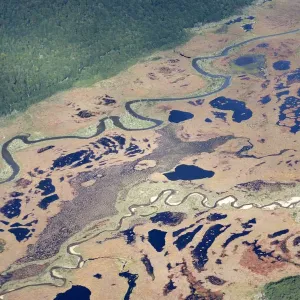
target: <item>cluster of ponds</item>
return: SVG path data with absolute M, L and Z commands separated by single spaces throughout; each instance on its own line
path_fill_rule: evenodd
M 62 168 L 66 166 L 70 166 L 74 168 L 87 164 L 91 164 L 93 161 L 97 161 L 101 160 L 105 156 L 111 154 L 115 154 L 119 153 L 120 149 L 124 150 L 124 155 L 130 157 L 137 156 L 135 155 L 144 153 L 144 150 L 140 149 L 138 145 L 134 143 L 135 139 L 132 138 L 128 146 L 125 147 L 126 140 L 123 136 L 117 135 L 109 137 L 103 137 L 99 139 L 95 142 L 90 143 L 91 146 L 97 149 L 100 149 L 100 146 L 103 147 L 104 151 L 96 155 L 94 151 L 91 148 L 82 150 L 62 156 L 54 160 L 51 169 L 53 170 Z M 92 164 L 85 167 L 88 168 L 92 167 Z M 149 143 L 146 147 L 150 147 Z
M 252 21 L 256 18 L 253 16 L 248 16 L 246 17 L 240 17 L 230 20 L 229 21 L 225 23 L 225 25 L 229 25 L 237 23 L 239 23 L 246 20 L 246 21 L 248 20 Z M 244 30 L 246 32 L 251 31 L 253 28 L 253 23 L 246 23 L 241 26 Z

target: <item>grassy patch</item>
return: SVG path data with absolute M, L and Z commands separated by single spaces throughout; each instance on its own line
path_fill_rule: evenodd
M 292 277 L 288 277 L 276 282 L 273 282 L 266 285 L 264 289 L 265 296 L 267 300 L 299 300 L 300 298 L 300 276 L 294 276 Z

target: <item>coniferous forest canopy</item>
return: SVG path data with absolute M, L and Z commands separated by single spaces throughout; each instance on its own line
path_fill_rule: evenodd
M 131 63 L 137 58 L 156 49 L 173 45 L 184 40 L 185 36 L 184 28 L 192 27 L 197 22 L 204 22 L 216 21 L 228 16 L 242 6 L 250 4 L 253 0 L 53 0 L 49 1 L 41 0 L 0 0 L 0 102 L 0 115 L 4 115 L 16 110 L 24 110 L 30 105 L 60 90 L 71 87 L 77 80 L 86 80 L 98 75 L 98 79 L 110 77 Z

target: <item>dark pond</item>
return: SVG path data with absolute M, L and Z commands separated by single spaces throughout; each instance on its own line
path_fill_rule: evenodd
M 243 28 L 245 32 L 249 32 L 250 31 L 253 29 L 253 24 L 245 24 L 241 27 Z
M 296 82 L 300 82 L 300 68 L 298 68 L 298 69 L 291 73 L 287 76 L 287 83 L 288 85 L 292 84 Z
M 12 198 L 16 197 L 19 197 L 24 195 L 24 193 L 15 191 L 11 193 L 10 192 L 10 197 L 14 197 Z
M 273 64 L 273 68 L 276 70 L 289 70 L 290 68 L 290 61 L 285 60 L 282 60 L 278 61 L 274 63 Z
M 54 300 L 80 300 L 90 300 L 91 292 L 89 289 L 83 286 L 77 285 L 73 285 L 70 289 L 63 293 L 59 293 Z
M 205 122 L 210 123 L 213 121 L 209 118 L 207 118 L 206 117 Z
M 126 139 L 123 137 L 119 135 L 116 135 L 112 137 L 115 141 L 117 141 L 120 147 L 120 149 L 123 149 L 126 142 Z
M 253 218 L 251 219 L 246 222 L 241 224 L 241 225 L 244 229 L 248 229 L 253 227 L 254 224 L 256 224 L 256 218 Z
M 286 229 L 282 230 L 275 232 L 272 234 L 268 234 L 268 238 L 274 238 L 285 234 L 289 232 L 289 229 Z
M 73 163 L 77 162 L 76 166 L 83 165 L 81 164 L 91 162 L 90 157 L 93 154 L 91 150 L 81 150 L 76 152 L 65 155 L 60 157 L 55 160 L 54 161 L 51 169 L 59 168 L 63 168 L 63 167 L 72 165 Z
M 33 235 L 30 232 L 30 230 L 26 228 L 12 228 L 7 230 L 9 231 L 9 232 L 13 234 L 18 242 L 20 242 L 31 237 Z
M 55 192 L 55 187 L 52 183 L 52 179 L 48 178 L 45 179 L 40 181 L 38 185 L 35 187 L 43 191 L 41 195 L 46 196 L 54 192 Z
M 170 279 L 168 283 L 164 286 L 164 295 L 166 295 L 171 292 L 171 291 L 176 289 L 177 288 L 172 280 Z
M 167 232 L 155 229 L 154 229 L 148 232 L 148 240 L 150 244 L 154 247 L 157 252 L 162 252 L 165 245 L 165 237 L 167 233 Z
M 256 56 L 250 55 L 243 55 L 245 56 L 241 56 L 234 60 L 234 63 L 238 66 L 244 66 L 256 63 L 257 61 L 257 60 Z
M 193 227 L 195 224 L 192 224 L 188 226 L 177 230 L 172 233 L 172 236 L 175 237 L 176 237 L 185 231 Z
M 24 225 L 18 222 L 11 224 L 10 227 L 31 227 L 34 225 L 32 224 L 37 224 L 38 222 L 38 220 L 34 220 L 25 224 Z
M 227 113 L 221 112 L 212 111 L 212 112 L 216 119 L 220 119 L 224 121 L 225 123 L 226 121 Z
M 123 273 L 119 273 L 119 276 L 126 278 L 129 286 L 127 291 L 124 297 L 124 300 L 129 300 L 130 298 L 130 296 L 134 288 L 135 286 L 136 288 L 136 280 L 138 279 L 138 275 L 136 274 L 132 274 L 128 272 L 121 272 Z
M 226 240 L 222 246 L 224 248 L 226 248 L 231 242 L 240 237 L 245 236 L 252 232 L 253 231 L 242 231 L 244 232 L 236 233 L 232 233 L 230 237 Z
M 186 247 L 193 239 L 196 234 L 202 229 L 203 225 L 198 225 L 193 231 L 189 232 L 186 233 L 178 237 L 178 239 L 173 243 L 177 248 L 180 251 Z
M 297 133 L 300 129 L 300 98 L 294 97 L 295 96 L 290 96 L 285 99 L 285 100 L 283 104 L 279 107 L 280 109 L 279 116 L 279 120 L 276 125 L 282 126 L 284 126 L 280 124 L 280 122 L 285 120 L 286 119 L 293 119 L 294 124 L 293 124 L 289 126 L 290 130 L 290 132 L 295 133 Z M 286 113 L 288 110 L 292 110 L 293 113 L 288 115 L 287 117 Z
M 192 165 L 187 165 L 183 164 L 178 166 L 177 166 L 173 172 L 165 173 L 164 174 L 168 179 L 169 180 L 173 181 L 180 180 L 194 180 L 213 177 L 215 173 L 212 171 L 205 170 L 199 167 Z
M 260 101 L 258 101 L 262 104 L 266 104 L 270 102 L 271 100 L 271 99 L 270 95 L 265 95 L 267 96 L 262 97 Z
M 280 82 L 282 83 L 277 84 L 275 87 L 276 90 L 286 89 L 290 87 L 283 84 L 285 83 Z
M 220 224 L 216 224 L 216 225 L 211 226 L 205 233 L 201 242 L 192 250 L 193 262 L 195 268 L 199 270 L 203 268 L 208 261 L 208 255 L 207 257 L 208 250 L 211 246 L 217 237 L 225 231 L 231 225 L 224 226 Z
M 246 107 L 245 103 L 243 101 L 235 100 L 221 96 L 214 99 L 214 100 L 210 101 L 210 105 L 214 108 L 216 108 L 222 110 L 229 110 L 233 111 L 232 120 L 239 123 L 246 120 L 250 119 L 252 116 L 252 111 Z
M 141 261 L 144 265 L 148 274 L 148 275 L 152 277 L 152 281 L 153 280 L 155 279 L 154 273 L 154 269 L 148 256 L 149 255 L 143 255 L 143 258 L 142 256 Z
M 0 210 L 1 213 L 6 217 L 10 219 L 16 217 L 20 215 L 21 211 L 21 199 L 11 199 L 13 200 L 9 200 Z
M 97 279 L 102 279 L 102 275 L 99 273 L 97 273 L 92 276 Z
M 273 254 L 275 250 L 271 251 L 267 252 L 269 251 L 264 252 L 266 251 L 261 250 L 262 246 L 258 244 L 257 245 L 258 240 L 256 240 L 252 243 L 245 241 L 242 243 L 248 246 L 252 246 L 252 249 L 256 255 L 257 255 L 258 259 L 263 260 L 262 258 L 267 257 L 273 257 Z
M 134 232 L 134 227 L 130 228 L 124 231 L 121 231 L 121 233 L 125 236 L 127 244 L 131 244 L 136 241 L 136 236 Z
M 46 210 L 51 203 L 58 200 L 59 198 L 57 194 L 52 194 L 54 195 L 48 196 L 44 198 L 38 203 L 38 207 L 39 207 L 44 210 Z
M 174 123 L 179 123 L 193 118 L 195 116 L 191 113 L 178 110 L 171 110 L 170 113 L 168 121 Z
M 178 225 L 185 219 L 187 215 L 185 213 L 179 212 L 172 212 L 166 211 L 168 212 L 163 212 L 159 213 L 149 219 L 153 222 L 151 223 L 157 223 L 161 222 L 163 225 L 167 225 L 174 226 Z
M 141 149 L 140 149 L 138 145 L 132 143 L 131 142 L 127 148 L 126 147 L 125 154 L 126 156 L 131 157 L 135 156 L 137 154 L 141 154 L 145 151 Z
M 215 213 L 211 213 L 207 218 L 208 221 L 215 221 L 219 220 L 224 219 L 227 217 L 227 214 Z
M 257 47 L 262 48 L 266 48 L 270 45 L 267 43 L 261 43 L 257 45 Z
M 289 93 L 289 90 L 285 90 L 287 91 L 283 91 L 276 93 L 276 96 L 279 101 L 280 100 L 282 96 L 287 95 L 289 95 L 290 91 Z
M 236 18 L 225 23 L 227 25 L 229 25 L 240 22 L 244 19 L 241 17 L 237 17 L 239 18 Z

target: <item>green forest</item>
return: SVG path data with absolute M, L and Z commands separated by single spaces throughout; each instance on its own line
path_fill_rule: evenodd
M 195 23 L 200 22 L 204 23 L 219 20 L 232 14 L 244 5 L 248 5 L 254 0 L 77 0 L 0 0 L 0 115 L 7 115 L 15 110 L 22 111 L 32 104 L 51 95 L 56 92 L 73 86 L 75 82 L 89 80 L 94 78 L 103 79 L 111 76 L 133 63 L 139 58 L 150 53 L 154 50 L 173 46 L 187 39 L 184 28 L 192 27 Z
M 300 298 L 300 291 L 299 287 L 300 283 L 300 276 L 294 276 L 292 277 L 288 277 L 284 278 L 277 282 L 272 282 L 266 285 L 264 289 L 265 298 L 268 300 L 299 300 Z

